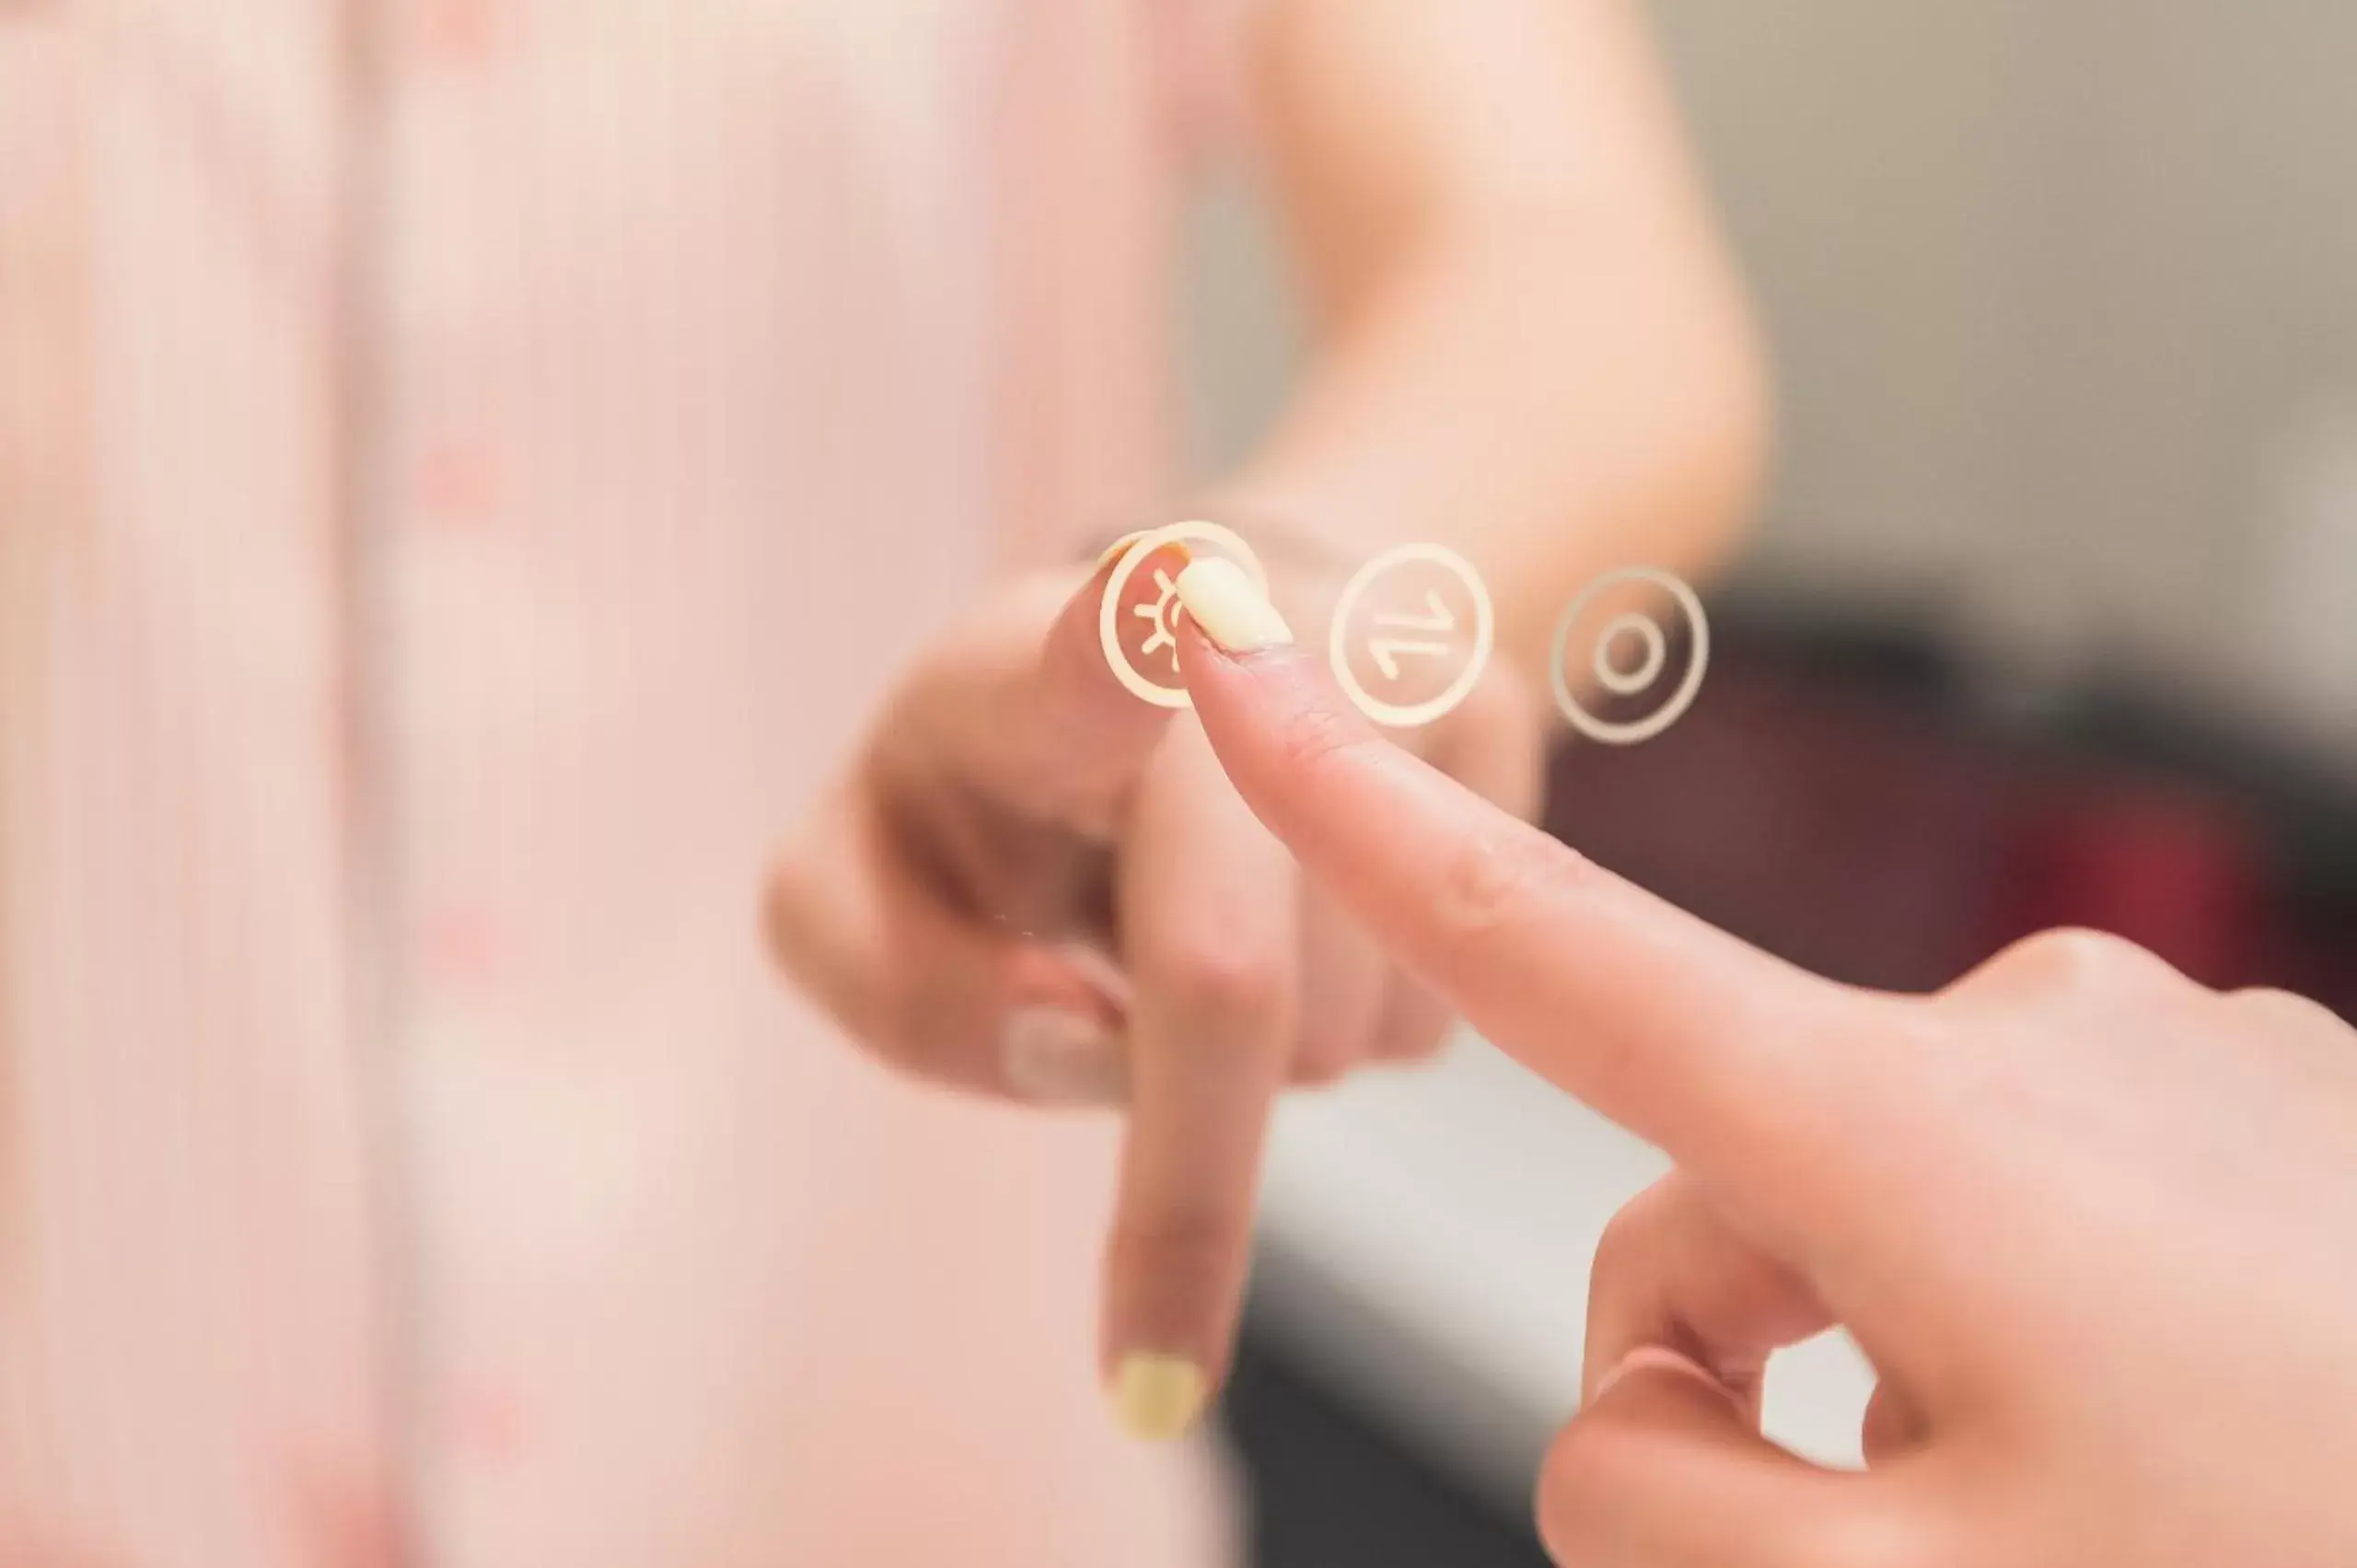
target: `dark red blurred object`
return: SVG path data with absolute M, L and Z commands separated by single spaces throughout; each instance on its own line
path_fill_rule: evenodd
M 2192 977 L 2222 988 L 2254 983 L 2265 955 L 2273 946 L 2259 843 L 2228 807 L 2129 778 L 2082 788 L 2049 805 L 2031 806 L 2013 830 L 2007 863 L 1996 881 L 1985 945 L 1994 947 L 2031 932 L 2055 926 L 2082 926 L 2115 933 L 2144 946 Z
M 1773 621 L 1720 617 L 1709 680 L 1693 710 L 1662 738 L 1627 749 L 1573 740 L 1555 758 L 1548 826 L 1587 854 L 1709 920 L 1811 969 L 1855 983 L 1908 991 L 1936 989 L 2018 937 L 2056 925 L 2085 926 L 2128 936 L 2215 987 L 2270 984 L 2303 992 L 2357 1019 L 2357 791 L 2312 788 L 2292 804 L 2274 761 L 2147 709 L 2127 725 L 2117 703 L 2049 703 L 2038 718 L 2000 717 L 1926 647 L 1901 637 L 1812 636 Z

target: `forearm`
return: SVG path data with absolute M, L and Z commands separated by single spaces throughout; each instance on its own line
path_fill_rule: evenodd
M 1498 611 L 1500 648 L 1533 672 L 1543 666 L 1555 616 L 1586 578 L 1611 565 L 1642 562 L 1695 574 L 1729 552 L 1754 500 L 1763 466 L 1768 406 L 1759 354 L 1740 292 L 1707 236 L 1521 215 L 1455 221 L 1399 250 L 1328 331 L 1283 418 L 1254 458 L 1213 490 L 1213 506 L 1318 529 L 1360 557 L 1411 540 L 1443 543 L 1469 558 L 1489 586 Z
M 1497 602 L 1501 649 L 1537 673 L 1562 607 L 1596 570 L 1630 563 L 1702 571 L 1729 551 L 1760 482 L 1768 420 L 1764 372 L 1746 299 L 1717 234 L 1636 6 L 1620 0 L 1260 0 L 1248 51 L 1260 158 L 1318 323 L 1315 352 L 1295 401 L 1260 452 L 1213 491 L 1213 501 L 1337 536 L 1348 556 L 1410 540 L 1442 543 L 1470 558 Z

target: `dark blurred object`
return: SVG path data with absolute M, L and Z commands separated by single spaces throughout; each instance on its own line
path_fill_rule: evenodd
M 1556 758 L 1548 826 L 1596 859 L 1709 920 L 1817 971 L 1862 984 L 1920 992 L 1945 983 L 2020 935 L 2055 925 L 2090 926 L 2132 938 L 2212 986 L 2276 985 L 2301 992 L 2357 1018 L 2357 791 L 2262 745 L 2137 696 L 2126 681 L 2106 681 L 2024 708 L 1980 698 L 1963 670 L 1907 633 L 1819 628 L 1803 631 L 1722 605 L 1714 613 L 1713 667 L 1696 707 L 1662 738 L 1628 749 L 1574 742 Z
M 1527 1521 L 1507 1518 L 1441 1478 L 1384 1434 L 1266 1350 L 1248 1318 L 1246 1338 L 1222 1406 L 1227 1431 L 1250 1478 L 1251 1563 L 1258 1568 L 1545 1568 L 1548 1562 Z

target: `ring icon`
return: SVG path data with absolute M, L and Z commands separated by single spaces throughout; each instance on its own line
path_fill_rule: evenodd
M 1390 727 L 1414 727 L 1436 722 L 1463 702 L 1481 679 L 1495 642 L 1494 610 L 1486 587 L 1469 563 L 1439 545 L 1410 544 L 1387 552 L 1362 566 L 1346 586 L 1334 610 L 1329 636 L 1329 665 L 1344 692 L 1369 719 Z M 1441 691 L 1417 701 L 1391 700 L 1376 696 L 1362 678 L 1352 656 L 1353 643 L 1363 644 L 1368 660 L 1387 683 L 1409 681 L 1419 661 L 1444 659 L 1466 645 L 1458 638 L 1457 598 L 1468 600 L 1471 621 L 1470 645 L 1461 668 Z M 1363 628 L 1353 619 L 1361 601 L 1380 581 L 1397 591 L 1422 587 L 1422 599 L 1371 614 Z M 1402 570 L 1420 566 L 1426 569 L 1410 578 Z
M 1175 583 L 1158 568 L 1155 597 L 1132 605 L 1129 619 L 1150 622 L 1150 632 L 1138 647 L 1135 661 L 1124 647 L 1120 634 L 1127 624 L 1120 606 L 1137 567 L 1158 547 L 1177 540 L 1205 547 L 1243 565 L 1264 594 L 1269 590 L 1266 570 L 1246 542 L 1231 529 L 1205 521 L 1186 521 L 1144 532 L 1134 540 L 1109 577 L 1101 598 L 1098 627 L 1102 647 L 1111 671 L 1126 689 L 1145 702 L 1168 709 L 1190 708 L 1191 697 L 1178 677 Z M 1157 654 L 1167 659 L 1171 673 L 1167 684 L 1151 678 L 1137 668 L 1138 662 L 1152 662 Z
M 1630 567 L 1610 572 L 1590 583 L 1566 610 L 1556 628 L 1550 661 L 1550 680 L 1557 705 L 1575 729 L 1591 739 L 1609 745 L 1631 745 L 1657 737 L 1684 715 L 1699 693 L 1709 662 L 1709 628 L 1701 602 L 1689 586 L 1667 572 L 1647 567 Z M 1683 679 L 1666 702 L 1651 714 L 1623 722 L 1608 721 L 1586 710 L 1572 689 L 1566 668 L 1572 636 L 1582 616 L 1603 592 L 1618 587 L 1643 584 L 1663 590 L 1674 600 L 1690 638 L 1690 658 Z M 1615 698 L 1631 698 L 1644 692 L 1659 679 L 1668 661 L 1668 637 L 1658 619 L 1641 611 L 1629 610 L 1608 621 L 1595 642 L 1588 669 L 1597 685 Z M 1637 651 L 1634 665 L 1623 665 L 1616 651 L 1633 642 Z

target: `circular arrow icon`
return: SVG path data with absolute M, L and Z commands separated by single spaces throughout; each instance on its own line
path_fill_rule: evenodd
M 1469 562 L 1436 544 L 1411 544 L 1387 552 L 1364 565 L 1346 586 L 1334 610 L 1329 638 L 1329 663 L 1343 691 L 1371 720 L 1393 727 L 1416 727 L 1437 721 L 1461 703 L 1480 680 L 1494 645 L 1494 611 L 1486 587 Z M 1464 655 L 1464 664 L 1441 691 L 1420 702 L 1377 698 L 1361 679 L 1352 656 L 1353 640 L 1362 637 L 1366 658 L 1387 683 L 1406 681 L 1415 666 Z M 1353 611 L 1377 585 L 1411 593 L 1420 582 L 1424 590 L 1418 608 L 1375 610 L 1363 633 L 1353 627 Z M 1444 587 L 1459 584 L 1469 602 L 1471 628 L 1469 643 Z M 1431 580 L 1436 568 L 1443 580 Z

